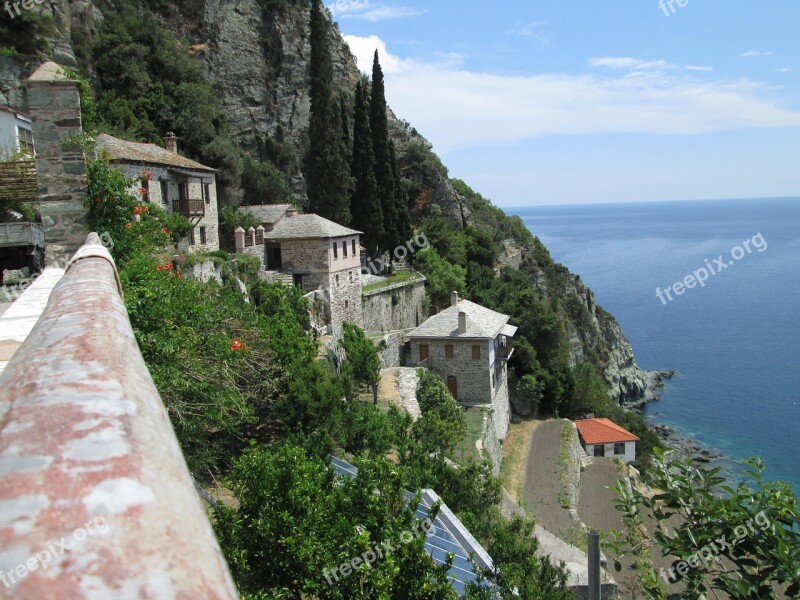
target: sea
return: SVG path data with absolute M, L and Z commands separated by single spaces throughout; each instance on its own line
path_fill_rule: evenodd
M 594 291 L 597 303 L 616 317 L 633 346 L 639 367 L 649 370 L 675 370 L 679 374 L 662 389 L 662 399 L 647 406 L 644 414 L 650 422 L 664 424 L 727 457 L 718 464 L 730 476 L 740 479 L 745 470 L 741 460 L 759 456 L 766 464 L 765 478 L 787 481 L 800 491 L 800 198 L 783 198 L 545 206 L 504 209 L 521 217 L 529 229 L 548 247 L 554 259 L 568 267 Z

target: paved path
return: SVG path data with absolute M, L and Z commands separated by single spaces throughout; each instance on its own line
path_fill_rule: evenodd
M 541 526 L 556 535 L 562 536 L 564 531 L 577 528 L 568 511 L 561 506 L 559 498 L 562 488 L 558 472 L 558 460 L 564 423 L 560 420 L 552 420 L 541 423 L 532 433 L 532 442 L 528 458 L 526 479 L 523 488 L 523 503 L 527 504 L 527 511 L 534 516 Z
M 27 337 L 40 317 L 49 299 L 51 291 L 65 273 L 64 269 L 48 267 L 4 312 L 0 318 L 0 373 L 4 370 L 8 362 L 18 348 Z

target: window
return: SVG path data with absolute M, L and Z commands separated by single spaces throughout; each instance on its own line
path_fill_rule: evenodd
M 446 344 L 448 345 L 445 345 L 445 357 L 448 359 L 452 359 L 454 356 L 454 346 L 450 344 Z
M 210 204 L 210 199 L 211 201 L 210 194 L 210 183 L 209 185 L 208 183 L 204 185 L 204 192 L 205 202 L 206 204 Z
M 336 286 L 340 286 L 339 285 L 340 278 L 339 275 L 336 275 L 335 278 Z
M 605 455 L 605 447 L 603 444 L 599 444 L 594 446 L 593 456 L 596 457 L 604 457 Z
M 334 259 L 338 259 L 338 245 L 335 241 L 333 244 L 333 253 Z
M 353 256 L 356 256 L 357 254 L 356 246 L 356 242 L 354 238 L 352 241 L 352 252 Z
M 617 455 L 624 455 L 625 453 L 626 448 L 626 444 L 624 443 L 615 443 L 614 446 L 614 454 Z
M 161 192 L 161 197 L 162 201 L 166 206 L 169 200 L 168 196 L 168 192 L 169 188 L 168 183 L 167 181 L 162 181 L 160 182 Z
M 182 201 L 188 200 L 189 194 L 189 186 L 188 181 L 179 185 L 179 199 Z
M 149 188 L 149 180 L 143 178 L 140 181 L 140 188 L 142 196 L 142 201 L 146 203 L 150 203 Z
M 202 225 L 199 229 L 200 233 L 200 243 L 204 245 L 207 243 L 206 232 L 206 227 Z
M 472 348 L 472 358 L 475 359 L 480 359 L 481 357 L 481 346 L 479 345 L 473 345 Z
M 350 283 L 354 283 L 353 282 L 354 275 L 352 271 L 349 274 L 349 279 Z
M 19 127 L 17 127 L 18 131 L 19 149 L 21 152 L 25 152 L 30 154 L 34 154 L 34 149 L 32 133 L 30 130 Z
M 419 349 L 419 358 L 420 362 L 421 362 L 428 359 L 429 357 L 429 346 L 426 344 L 420 344 Z
M 346 309 L 349 308 L 349 301 L 346 300 L 345 303 L 345 307 Z
M 193 228 L 190 232 L 190 245 L 194 245 L 195 243 L 195 235 L 194 230 Z
M 342 243 L 343 257 L 345 257 L 345 259 L 348 255 L 348 250 L 346 241 L 343 241 Z

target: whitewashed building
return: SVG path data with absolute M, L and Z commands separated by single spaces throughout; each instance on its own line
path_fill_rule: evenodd
M 13 108 L 4 106 L 0 106 L 0 158 L 5 158 L 20 151 L 33 155 L 35 154 L 34 143 L 31 124 L 31 120 L 29 116 Z
M 636 444 L 640 438 L 606 418 L 592 418 L 575 421 L 583 447 L 590 457 L 622 458 L 627 463 L 634 462 L 636 458 Z

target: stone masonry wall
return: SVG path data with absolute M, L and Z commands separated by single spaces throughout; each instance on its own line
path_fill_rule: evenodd
M 361 297 L 361 285 L 360 268 L 350 269 L 351 270 L 332 273 L 329 277 L 327 288 L 327 295 L 329 300 L 331 319 L 331 325 L 335 334 L 339 332 L 344 321 L 353 323 L 363 328 L 364 324 Z
M 149 201 L 163 208 L 170 213 L 174 212 L 172 202 L 179 198 L 179 187 L 183 182 L 183 177 L 178 178 L 167 168 L 150 165 L 142 165 L 115 163 L 114 166 L 120 169 L 126 177 L 136 180 L 136 184 L 128 191 L 143 201 L 143 197 L 139 190 L 145 168 L 153 174 L 148 186 Z M 196 217 L 191 219 L 195 226 L 195 244 L 187 247 L 193 252 L 219 250 L 219 221 L 215 177 L 210 173 L 209 176 L 214 182 L 210 185 L 210 202 L 205 203 L 205 215 L 198 221 Z M 189 189 L 190 197 L 197 198 L 203 198 L 202 183 L 200 179 L 189 177 Z M 206 244 L 200 244 L 199 227 L 206 227 Z M 161 180 L 167 181 L 167 198 L 162 198 Z
M 494 425 L 497 439 L 501 440 L 505 439 L 510 421 L 511 415 L 507 371 L 507 364 L 503 363 L 500 370 L 499 382 L 496 386 L 494 396 L 492 400 L 493 416 Z
M 362 302 L 365 326 L 365 330 L 372 332 L 385 332 L 409 329 L 413 329 L 423 323 L 428 318 L 425 299 L 425 280 L 421 279 L 395 288 L 390 288 L 364 294 Z
M 36 150 L 36 163 L 39 185 L 39 209 L 42 216 L 45 234 L 47 264 L 61 263 L 82 245 L 86 236 L 86 211 L 82 205 L 87 192 L 86 159 L 81 149 L 62 149 L 62 143 L 66 138 L 79 134 L 82 130 L 78 82 L 66 78 L 62 70 L 53 62 L 43 64 L 25 84 Z
M 457 382 L 458 394 L 457 400 L 461 403 L 467 405 L 487 405 L 492 402 L 493 394 L 490 384 L 489 349 L 489 342 L 485 340 L 460 340 L 453 338 L 424 340 L 414 339 L 411 343 L 411 354 L 409 366 L 418 366 L 420 356 L 419 347 L 421 343 L 427 343 L 429 348 L 429 359 L 424 366 L 438 373 L 446 382 L 449 376 L 454 376 Z M 481 345 L 481 359 L 472 358 L 472 345 Z M 445 353 L 446 344 L 452 344 L 454 348 L 454 358 L 447 359 Z

